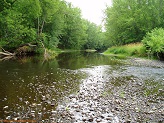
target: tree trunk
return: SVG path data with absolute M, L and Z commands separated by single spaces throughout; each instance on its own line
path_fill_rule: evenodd
M 40 31 L 40 27 L 39 29 L 40 21 L 38 16 L 38 26 L 37 35 L 39 39 Z
M 45 21 L 43 20 L 40 31 L 40 35 L 42 33 Z

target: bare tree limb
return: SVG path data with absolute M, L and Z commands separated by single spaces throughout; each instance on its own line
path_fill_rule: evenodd
M 14 53 L 10 53 L 0 52 L 0 55 L 10 56 L 14 56 L 16 54 Z
M 6 53 L 10 55 L 13 55 L 13 53 L 11 53 L 5 50 L 1 47 L 1 49 L 2 49 L 4 53 Z
M 0 58 L 0 61 L 3 61 L 8 60 L 14 57 L 15 56 L 6 56 L 2 58 Z
M 1 47 L 1 48 L 3 51 L 4 52 L 0 52 L 0 55 L 10 56 L 14 56 L 15 54 L 16 53 L 11 53 L 5 50 Z

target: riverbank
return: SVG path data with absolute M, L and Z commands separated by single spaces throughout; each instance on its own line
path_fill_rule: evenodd
M 110 48 L 109 48 L 102 54 L 109 55 L 114 55 L 123 56 L 127 56 L 142 57 L 146 57 L 146 50 L 143 45 L 142 43 L 136 43 L 132 44 L 129 44 L 121 46 L 114 46 Z

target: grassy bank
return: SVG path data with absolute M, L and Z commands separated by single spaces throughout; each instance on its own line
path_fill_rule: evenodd
M 120 46 L 114 46 L 110 48 L 109 48 L 102 54 L 105 54 L 110 55 L 108 54 L 113 55 L 130 56 L 141 57 L 146 57 L 146 51 L 142 43 L 133 43 L 135 44 L 131 44 Z

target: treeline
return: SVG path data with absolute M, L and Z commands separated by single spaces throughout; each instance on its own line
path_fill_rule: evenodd
M 163 32 L 164 24 L 164 1 L 162 0 L 113 0 L 113 4 L 112 6 L 107 8 L 105 12 L 106 14 L 106 20 L 105 24 L 106 32 L 106 37 L 109 42 L 109 46 L 114 46 L 127 44 L 131 43 L 140 42 L 142 41 L 147 50 L 147 52 L 151 54 L 156 55 L 163 57 L 164 51 L 164 42 L 163 38 L 164 34 Z
M 37 50 L 42 49 L 53 49 L 57 48 L 64 49 L 95 49 L 100 50 L 105 47 L 104 34 L 101 29 L 101 27 L 82 18 L 80 9 L 72 6 L 72 4 L 67 2 L 63 0 L 1 0 L 0 3 L 0 47 L 5 50 L 13 52 L 21 46 L 28 43 L 31 47 L 37 45 Z

